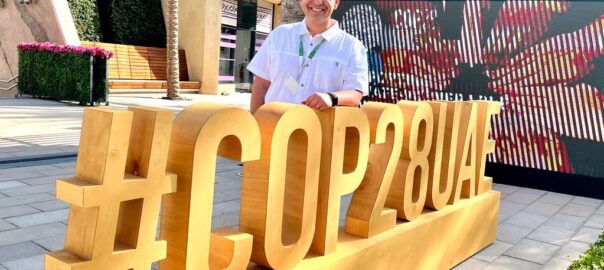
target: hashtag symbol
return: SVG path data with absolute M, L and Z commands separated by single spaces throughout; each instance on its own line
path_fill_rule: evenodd
M 150 269 L 152 262 L 166 258 L 166 241 L 156 241 L 156 232 L 162 195 L 176 191 L 176 175 L 166 173 L 166 168 L 172 121 L 172 111 L 139 106 L 128 111 L 100 108 L 85 109 L 76 167 L 75 176 L 57 181 L 57 198 L 71 204 L 64 249 L 60 251 L 52 252 L 45 256 L 45 268 L 49 270 L 60 269 L 82 270 L 91 269 Z

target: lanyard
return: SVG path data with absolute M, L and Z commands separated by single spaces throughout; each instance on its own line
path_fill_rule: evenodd
M 325 41 L 325 39 L 322 40 L 310 53 L 307 60 L 305 62 L 304 57 L 304 47 L 302 39 L 302 36 L 300 36 L 299 49 L 299 54 L 300 70 L 297 77 L 297 79 L 298 83 L 300 79 L 306 68 L 309 66 L 310 62 L 314 57 L 316 53 L 321 46 Z

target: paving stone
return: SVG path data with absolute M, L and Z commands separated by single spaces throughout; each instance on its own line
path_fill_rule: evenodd
M 69 177 L 73 175 L 71 173 L 70 175 L 50 176 L 45 176 L 33 178 L 24 179 L 18 180 L 32 186 L 38 185 L 42 185 L 55 184 L 57 179 L 63 177 Z
M 231 191 L 236 193 L 239 194 L 241 190 L 241 184 L 242 184 L 241 180 L 236 180 L 238 181 L 231 181 L 223 182 L 216 184 L 215 191 L 216 192 L 227 192 Z
M 214 197 L 214 203 L 217 203 L 229 201 L 236 200 L 240 199 L 240 192 L 231 191 L 229 192 L 215 192 Z
M 524 212 L 520 212 L 515 215 L 509 218 L 506 222 L 507 223 L 521 226 L 534 229 L 538 228 L 540 226 L 548 220 L 548 217 L 543 216 Z
M 534 270 L 540 269 L 540 265 L 538 264 L 519 259 L 514 258 L 505 256 L 501 256 L 491 263 L 484 268 L 484 270 L 531 270 L 536 269 Z
M 231 212 L 239 211 L 240 209 L 240 200 L 235 200 L 233 201 L 229 201 L 217 203 L 214 204 L 213 209 L 213 216 L 224 214 Z
M 212 218 L 212 229 L 214 229 L 224 227 L 232 227 L 237 228 L 239 223 L 239 212 L 234 212 L 236 213 L 229 213 L 216 216 Z
M 501 192 L 501 197 L 503 198 L 514 192 L 519 189 L 520 189 L 520 187 L 502 184 L 494 184 L 493 187 L 494 190 Z
M 45 185 L 27 186 L 7 189 L 4 189 L 0 191 L 2 193 L 9 196 L 16 196 L 32 194 L 50 192 L 55 190 L 55 184 L 49 184 Z
M 37 202 L 44 201 L 54 200 L 56 198 L 55 197 L 47 193 L 39 193 L 37 194 L 33 194 L 22 196 L 16 196 L 12 197 L 0 198 L 0 209 L 11 206 L 29 204 Z
M 25 270 L 23 269 L 32 270 L 43 270 L 44 268 L 44 257 L 41 255 L 37 256 L 22 259 L 3 263 L 3 265 L 9 269 L 10 270 Z
M 17 227 L 1 219 L 0 220 L 0 231 L 4 231 L 14 229 L 18 228 Z
M 575 233 L 575 231 L 570 230 L 562 228 L 546 225 L 539 228 L 530 234 L 527 238 L 547 243 L 558 245 L 563 245 L 569 242 Z
M 570 261 L 576 260 L 589 249 L 589 244 L 581 242 L 575 241 L 571 241 L 560 249 L 556 256 L 563 259 Z
M 49 251 L 54 251 L 58 250 L 63 249 L 64 245 L 65 238 L 65 234 L 61 234 L 63 235 L 60 235 L 34 240 L 34 242 Z
M 563 207 L 559 212 L 559 213 L 564 214 L 583 217 L 588 217 L 592 215 L 595 211 L 597 208 L 597 206 L 588 205 L 573 203 L 569 203 Z
M 569 230 L 576 231 L 581 228 L 588 218 L 584 217 L 580 217 L 571 215 L 562 214 L 558 213 L 548 220 L 545 224 L 546 225 L 562 228 L 568 229 Z
M 26 242 L 4 246 L 0 246 L 0 263 L 16 260 L 46 253 L 47 251 L 38 245 L 30 241 Z
M 42 174 L 49 176 L 53 176 L 69 174 L 74 174 L 75 172 L 75 168 L 71 168 L 71 167 L 69 168 L 57 168 L 41 171 Z
M 543 197 L 539 198 L 539 200 L 538 201 L 562 206 L 566 204 L 571 201 L 574 197 L 574 196 L 566 194 L 557 193 L 551 192 L 547 192 Z
M 19 205 L 17 206 L 13 206 L 0 208 L 0 218 L 5 218 L 9 217 L 25 215 L 40 212 L 40 211 L 36 209 L 26 205 Z
M 488 263 L 484 261 L 478 260 L 473 258 L 469 258 L 453 268 L 451 269 L 456 270 L 480 270 L 487 266 Z
M 2 173 L 3 170 L 0 170 L 0 181 L 18 180 L 21 179 L 33 178 L 43 176 L 42 174 L 33 172 L 25 172 L 13 174 L 9 173 L 3 174 Z
M 604 205 L 601 206 L 597 209 L 595 213 L 600 215 L 604 215 Z
M 500 204 L 500 210 L 499 208 L 500 213 L 505 213 L 511 215 L 513 215 L 517 213 L 526 207 L 526 205 L 524 204 L 518 203 L 502 200 Z
M 590 227 L 598 229 L 604 229 L 604 215 L 593 215 L 593 216 L 589 218 L 585 224 L 586 227 Z
M 499 211 L 498 216 L 498 224 L 503 223 L 514 214 L 510 214 L 505 212 Z
M 557 252 L 560 248 L 559 246 L 541 242 L 528 239 L 524 239 L 504 253 L 504 254 L 508 256 L 540 264 L 543 264 L 550 260 Z
M 591 198 L 585 197 L 576 197 L 570 202 L 575 203 L 593 206 L 599 207 L 598 206 L 602 205 L 602 200 L 598 199 Z
M 51 165 L 58 168 L 72 168 L 74 169 L 76 164 L 75 161 L 74 162 L 58 163 Z M 77 148 L 75 148 L 76 151 L 74 152 L 77 152 Z
M 494 261 L 496 259 L 514 245 L 512 244 L 500 241 L 495 241 L 494 243 L 482 250 L 471 258 L 474 258 L 483 261 L 490 262 Z
M 46 224 L 23 228 L 11 230 L 0 232 L 0 246 L 9 245 L 17 243 L 23 242 L 64 234 L 66 230 L 66 225 L 62 223 L 49 223 L 51 224 Z
M 49 170 L 56 169 L 49 165 L 41 165 L 39 166 L 29 166 L 25 167 L 9 168 L 0 170 L 0 175 L 29 175 L 31 172 L 34 176 L 23 177 L 21 178 L 13 178 L 9 180 L 12 180 L 17 179 L 30 178 L 43 175 L 41 172 L 45 170 Z
M 524 204 L 531 204 L 540 198 L 545 193 L 544 191 L 540 191 L 528 189 L 520 189 L 505 197 L 503 201 L 507 201 L 514 202 Z
M 530 233 L 534 230 L 533 229 L 511 224 L 506 223 L 498 224 L 497 235 L 497 240 L 498 240 L 514 244 L 518 243 Z
M 66 203 L 58 200 L 54 200 L 52 201 L 40 202 L 31 204 L 29 205 L 35 208 L 39 209 L 43 211 L 49 211 L 62 209 L 69 208 L 69 204 Z
M 601 230 L 587 227 L 583 227 L 578 231 L 572 239 L 572 240 L 577 241 L 578 241 L 590 244 L 594 243 L 598 240 L 599 236 L 602 232 Z
M 544 265 L 541 269 L 542 270 L 561 270 L 568 269 L 568 268 L 572 263 L 572 261 L 570 260 L 558 257 L 554 257 Z
M 28 227 L 41 224 L 52 223 L 67 220 L 69 212 L 69 209 L 60 209 L 62 210 L 57 210 L 38 213 L 27 215 L 9 218 L 6 219 L 7 221 L 20 227 Z
M 542 202 L 538 200 L 532 204 L 523 209 L 524 212 L 550 217 L 557 213 L 561 208 L 563 206 L 554 204 Z
M 22 182 L 14 180 L 10 180 L 12 181 L 6 181 L 0 182 L 0 190 L 4 189 L 8 189 L 17 187 L 28 186 Z

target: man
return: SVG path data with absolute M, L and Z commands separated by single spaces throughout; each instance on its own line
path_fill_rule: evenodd
M 310 107 L 321 111 L 337 105 L 342 106 L 359 106 L 362 97 L 368 93 L 368 72 L 366 50 L 361 42 L 339 28 L 337 21 L 331 18 L 333 12 L 338 6 L 341 0 L 301 0 L 300 4 L 306 17 L 303 22 L 283 25 L 273 30 L 248 66 L 248 70 L 254 74 L 255 78 L 252 86 L 251 109 L 252 114 L 263 104 L 274 101 L 305 104 Z

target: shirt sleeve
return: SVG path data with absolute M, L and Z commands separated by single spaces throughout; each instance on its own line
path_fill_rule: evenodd
M 367 51 L 364 47 L 361 42 L 355 42 L 351 51 L 350 60 L 348 67 L 344 76 L 343 89 L 346 90 L 356 90 L 362 92 L 364 96 L 368 95 L 368 83 L 369 85 L 368 76 L 368 70 Z
M 273 33 L 271 33 L 263 43 L 259 50 L 254 56 L 247 67 L 247 69 L 255 75 L 264 79 L 270 81 L 270 61 L 271 57 L 270 56 L 272 49 L 272 39 Z

